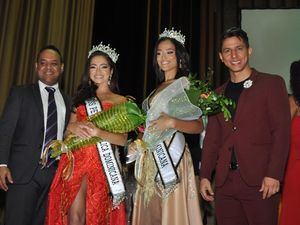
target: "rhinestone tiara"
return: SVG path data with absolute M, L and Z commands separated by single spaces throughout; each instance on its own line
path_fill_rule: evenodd
M 109 44 L 107 45 L 103 45 L 101 41 L 100 44 L 96 46 L 96 45 L 92 47 L 93 48 L 89 51 L 88 55 L 88 59 L 94 52 L 99 51 L 106 53 L 111 59 L 114 63 L 116 63 L 118 59 L 119 55 L 118 53 L 117 55 L 116 49 L 111 48 Z
M 159 35 L 159 38 L 168 37 L 168 38 L 172 38 L 176 40 L 182 44 L 183 46 L 185 42 L 185 36 L 181 33 L 180 29 L 179 31 L 175 31 L 173 27 L 172 28 L 171 30 L 167 30 L 167 28 L 165 28 L 164 32 Z

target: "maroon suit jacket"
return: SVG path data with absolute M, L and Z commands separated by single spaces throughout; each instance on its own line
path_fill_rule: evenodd
M 261 73 L 253 69 L 249 79 L 253 81 L 252 86 L 243 90 L 239 98 L 237 106 L 234 121 L 225 121 L 222 113 L 209 117 L 201 163 L 200 177 L 210 179 L 213 171 L 216 170 L 216 186 L 222 186 L 227 178 L 231 156 L 232 146 L 234 146 L 234 150 L 238 161 L 240 174 L 246 183 L 251 186 L 260 186 L 265 176 L 274 178 L 282 182 L 287 158 L 289 150 L 290 126 L 290 116 L 288 96 L 284 82 L 280 76 Z M 228 82 L 217 89 L 217 93 L 223 93 Z

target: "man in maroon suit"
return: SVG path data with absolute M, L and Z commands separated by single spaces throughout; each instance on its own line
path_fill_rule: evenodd
M 210 116 L 208 124 L 202 157 L 202 163 L 200 173 L 200 191 L 203 198 L 208 201 L 216 200 L 216 214 L 218 225 L 276 225 L 277 223 L 280 184 L 282 180 L 289 149 L 290 119 L 288 97 L 283 79 L 279 76 L 259 72 L 249 67 L 249 60 L 252 50 L 249 46 L 247 34 L 239 28 L 231 28 L 224 33 L 221 41 L 220 60 L 228 67 L 230 74 L 230 80 L 216 90 L 236 102 L 236 108 L 231 109 L 232 117 L 231 121 L 225 121 L 221 114 Z M 210 179 L 215 169 L 215 175 L 216 193 L 213 192 Z

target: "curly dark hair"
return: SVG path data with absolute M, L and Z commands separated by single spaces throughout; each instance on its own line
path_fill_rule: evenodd
M 158 40 L 155 45 L 153 57 L 153 66 L 159 83 L 165 82 L 164 81 L 165 77 L 163 71 L 161 71 L 157 62 L 157 51 L 158 45 L 162 42 L 166 40 L 169 40 L 174 44 L 176 53 L 177 65 L 177 73 L 175 77 L 175 79 L 179 78 L 183 76 L 188 76 L 190 72 L 190 58 L 188 53 L 184 46 L 179 42 L 172 38 L 165 37 L 158 39 Z
M 78 87 L 74 97 L 73 100 L 73 107 L 77 107 L 78 105 L 83 104 L 86 99 L 97 96 L 96 95 L 96 91 L 97 87 L 94 83 L 94 82 L 90 80 L 89 73 L 89 69 L 92 58 L 96 56 L 104 56 L 106 59 L 113 72 L 111 79 L 110 86 L 109 86 L 111 91 L 115 93 L 119 93 L 118 80 L 118 75 L 116 67 L 116 65 L 109 56 L 105 53 L 101 51 L 97 51 L 92 53 L 90 57 L 88 59 L 85 65 L 85 69 L 84 74 L 83 74 L 81 83 Z
M 290 67 L 290 85 L 292 93 L 296 101 L 297 105 L 299 105 L 300 103 L 300 60 L 293 62 Z

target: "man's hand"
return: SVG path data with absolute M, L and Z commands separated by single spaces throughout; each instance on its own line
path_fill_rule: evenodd
M 0 188 L 4 190 L 5 191 L 9 190 L 8 189 L 8 187 L 6 181 L 7 179 L 9 183 L 13 183 L 13 181 L 10 171 L 6 166 L 2 166 L 1 168 L 0 166 Z
M 269 177 L 264 177 L 261 188 L 259 191 L 262 192 L 263 196 L 262 195 L 263 199 L 270 198 L 270 197 L 278 192 L 280 188 L 280 182 L 277 180 L 273 178 Z
M 202 180 L 201 178 L 200 185 L 200 192 L 204 200 L 205 199 L 207 201 L 213 201 L 214 199 L 214 194 L 212 189 L 211 184 L 209 180 L 205 178 L 203 178 Z

